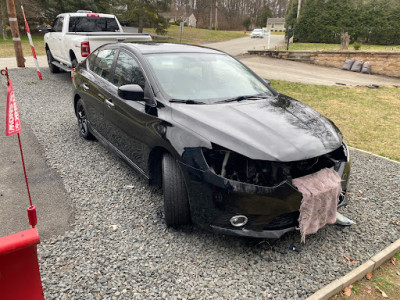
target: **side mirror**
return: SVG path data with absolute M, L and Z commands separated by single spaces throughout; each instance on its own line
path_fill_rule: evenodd
M 39 25 L 38 27 L 38 31 L 41 32 L 50 32 L 53 30 L 49 28 L 45 25 Z
M 269 85 L 270 85 L 271 81 L 270 83 L 270 80 L 263 78 L 265 79 L 263 79 L 266 84 Z
M 135 84 L 126 84 L 128 85 L 124 85 L 118 88 L 118 95 L 122 98 L 126 100 L 128 100 L 139 101 L 144 100 L 144 94 L 143 90 L 139 85 Z

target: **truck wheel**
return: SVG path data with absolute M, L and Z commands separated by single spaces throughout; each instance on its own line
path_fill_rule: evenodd
M 55 60 L 54 59 L 52 55 L 50 50 L 48 49 L 46 50 L 48 65 L 51 73 L 59 73 L 60 71 L 60 69 L 56 66 L 51 63 Z
M 76 58 L 74 57 L 71 61 L 72 68 L 76 68 L 76 67 L 78 64 L 78 62 Z
M 183 176 L 178 164 L 171 154 L 167 153 L 163 155 L 162 164 L 162 182 L 164 202 L 164 207 L 165 221 L 167 226 L 176 228 L 180 226 L 190 224 L 191 219 L 190 216 L 190 210 L 187 192 Z

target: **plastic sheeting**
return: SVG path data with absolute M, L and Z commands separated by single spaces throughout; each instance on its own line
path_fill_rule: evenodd
M 299 178 L 293 179 L 293 183 L 298 189 L 302 193 L 303 197 L 300 208 L 299 222 L 301 237 L 301 241 L 305 244 L 305 236 L 316 232 L 327 224 L 334 224 L 336 220 L 337 205 L 342 191 L 341 186 L 341 179 L 337 172 L 332 169 L 325 168 L 315 173 Z

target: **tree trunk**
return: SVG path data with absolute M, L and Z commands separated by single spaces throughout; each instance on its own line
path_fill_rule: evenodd
M 144 15 L 143 17 L 144 11 L 144 2 L 145 1 L 141 0 L 139 6 L 139 12 L 138 29 L 138 33 L 143 33 L 143 29 L 144 25 L 143 23 Z
M 3 40 L 7 40 L 8 39 L 6 25 L 7 27 L 7 22 L 5 21 L 9 18 L 7 18 L 7 14 L 5 0 L 0 0 L 1 19 L 0 25 L 0 29 L 2 33 L 3 39 Z

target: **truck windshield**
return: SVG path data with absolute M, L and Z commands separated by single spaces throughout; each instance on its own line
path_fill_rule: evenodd
M 71 17 L 69 24 L 69 32 L 119 32 L 119 27 L 115 19 L 116 18 L 100 17 L 87 17 L 81 16 L 83 17 Z

